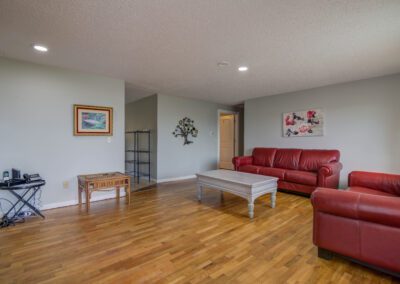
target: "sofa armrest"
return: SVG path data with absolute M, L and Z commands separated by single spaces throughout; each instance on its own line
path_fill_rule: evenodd
M 322 164 L 318 170 L 318 186 L 321 187 L 338 188 L 339 184 L 340 174 L 340 172 L 343 166 L 340 162 L 333 162 L 335 163 Z
M 337 174 L 339 174 L 343 167 L 342 163 L 338 162 L 333 162 L 335 163 L 330 163 L 321 165 L 318 171 L 319 176 L 320 175 L 327 176 L 331 176 Z
M 386 225 L 400 228 L 400 199 L 396 197 L 392 197 L 361 193 L 343 190 L 337 190 L 326 188 L 319 188 L 314 191 L 311 197 L 311 200 L 314 210 L 328 214 L 348 218 Z
M 360 195 L 354 192 L 344 191 L 328 188 L 318 188 L 311 194 L 311 202 L 315 210 L 333 215 L 349 218 L 357 219 L 358 216 L 357 211 L 357 203 Z
M 380 173 L 366 172 L 358 171 L 354 171 L 349 174 L 348 180 L 349 186 L 356 186 L 365 187 L 377 190 L 388 192 L 400 196 L 400 175 Z
M 232 161 L 234 165 L 235 170 L 238 170 L 239 167 L 244 165 L 248 165 L 252 164 L 253 160 L 253 157 L 251 156 L 237 156 L 232 159 Z

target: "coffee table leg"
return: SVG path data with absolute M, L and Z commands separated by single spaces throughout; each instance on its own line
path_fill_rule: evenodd
M 197 197 L 199 202 L 201 202 L 202 198 L 202 185 L 198 184 L 197 187 Z
M 254 201 L 253 199 L 249 199 L 248 202 L 248 206 L 249 218 L 251 218 L 251 220 L 254 216 Z
M 224 201 L 224 197 L 222 189 L 220 192 L 221 202 Z
M 276 191 L 275 191 L 271 193 L 271 198 L 270 196 L 271 200 L 271 208 L 275 208 L 276 202 Z

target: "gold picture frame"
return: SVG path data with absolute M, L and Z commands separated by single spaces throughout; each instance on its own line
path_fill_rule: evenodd
M 113 107 L 107 107 L 84 105 L 74 104 L 74 136 L 113 136 Z

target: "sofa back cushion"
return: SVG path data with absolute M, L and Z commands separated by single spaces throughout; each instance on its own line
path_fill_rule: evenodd
M 300 158 L 302 151 L 301 149 L 277 149 L 275 157 L 273 167 L 287 169 L 297 170 L 299 165 Z
M 258 166 L 273 167 L 273 163 L 274 159 L 277 149 L 275 148 L 254 148 L 252 153 L 253 159 L 253 164 Z
M 400 175 L 392 174 L 380 173 L 368 172 L 354 171 L 349 174 L 349 186 L 352 187 L 356 186 L 359 187 L 364 187 L 377 190 L 383 191 L 390 194 L 395 195 L 400 197 Z
M 299 170 L 306 171 L 311 171 L 315 172 L 319 169 L 322 164 L 325 164 L 335 162 L 339 162 L 340 158 L 340 152 L 337 150 L 303 150 L 300 158 L 299 169 Z

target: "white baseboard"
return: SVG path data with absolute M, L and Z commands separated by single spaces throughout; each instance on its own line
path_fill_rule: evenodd
M 76 205 L 78 204 L 78 200 L 67 200 L 69 201 L 58 202 L 54 203 L 46 204 L 40 207 L 40 210 L 47 210 L 57 208 L 71 206 Z
M 67 201 L 58 202 L 54 203 L 46 204 L 40 207 L 41 210 L 47 210 L 56 208 L 65 207 L 69 206 L 78 205 L 79 201 L 77 200 L 69 200 Z M 114 192 L 99 196 L 95 197 L 97 196 L 91 198 L 91 202 L 94 202 L 109 199 L 114 199 L 117 197 L 116 196 L 115 192 Z M 121 191 L 120 197 L 121 195 L 121 197 L 125 196 L 125 192 Z M 83 197 L 83 203 L 87 203 L 86 202 Z
M 188 176 L 177 177 L 171 178 L 159 179 L 158 178 L 157 183 L 162 183 L 176 181 L 191 179 L 196 178 L 196 175 L 190 175 Z

